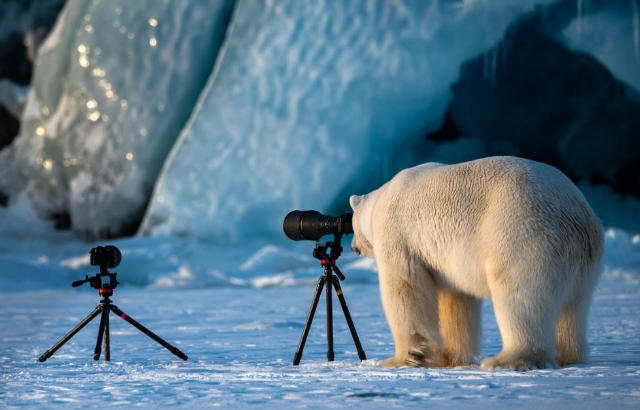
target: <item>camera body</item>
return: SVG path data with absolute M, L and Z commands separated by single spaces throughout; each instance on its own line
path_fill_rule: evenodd
M 295 210 L 287 214 L 283 222 L 283 226 L 284 232 L 288 238 L 296 241 L 305 240 L 310 240 L 317 241 L 324 235 L 331 234 L 340 235 L 353 233 L 352 222 L 353 213 L 347 212 L 336 217 L 324 215 L 314 210 L 301 211 Z
M 98 266 L 108 268 L 114 268 L 120 264 L 122 256 L 120 251 L 117 247 L 110 245 L 103 247 L 101 246 L 91 249 L 90 254 L 90 264 L 94 266 Z

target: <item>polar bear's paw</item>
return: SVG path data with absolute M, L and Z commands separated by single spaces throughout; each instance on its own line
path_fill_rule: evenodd
M 381 362 L 381 367 L 386 368 L 395 368 L 400 367 L 407 366 L 407 364 L 404 359 L 399 359 L 395 357 L 391 357 Z
M 436 343 L 425 341 L 411 348 L 407 353 L 406 357 L 392 357 L 383 361 L 380 367 L 387 368 L 402 367 L 406 366 L 415 367 L 445 367 L 448 363 L 447 358 L 445 354 Z
M 539 353 L 521 354 L 505 353 L 503 352 L 493 357 L 483 360 L 480 367 L 484 370 L 489 370 L 506 369 L 520 371 L 527 371 L 537 369 L 555 368 L 555 364 L 547 355 L 541 352 Z
M 435 342 L 425 342 L 410 349 L 405 360 L 406 365 L 416 367 L 445 367 L 448 363 L 447 357 L 440 347 Z

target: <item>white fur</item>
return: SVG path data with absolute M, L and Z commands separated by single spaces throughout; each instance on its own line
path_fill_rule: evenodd
M 395 355 L 382 365 L 454 366 L 472 363 L 479 353 L 480 315 L 480 298 L 491 299 L 502 338 L 502 353 L 481 362 L 484 369 L 511 368 L 522 370 L 583 362 L 587 357 L 586 318 L 592 292 L 599 274 L 603 240 L 601 224 L 576 186 L 558 170 L 548 165 L 514 157 L 492 157 L 454 165 L 430 163 L 403 170 L 382 187 L 364 196 L 352 196 L 354 236 L 352 246 L 356 252 L 375 258 L 379 271 L 381 297 L 384 309 L 395 343 Z

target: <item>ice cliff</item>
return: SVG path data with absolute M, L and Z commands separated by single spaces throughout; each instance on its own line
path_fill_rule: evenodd
M 449 97 L 449 86 L 456 77 L 461 62 L 485 49 L 499 39 L 507 25 L 536 2 L 423 2 L 358 2 L 333 0 L 312 2 L 286 1 L 263 2 L 239 1 L 225 45 L 197 107 L 166 162 L 142 226 L 142 233 L 164 234 L 175 233 L 220 238 L 240 238 L 248 236 L 271 236 L 280 232 L 282 219 L 287 211 L 296 208 L 311 208 L 326 211 L 351 190 L 362 190 L 380 183 L 392 176 L 397 169 L 417 161 L 416 148 L 423 130 L 440 118 Z
M 637 0 L 366 1 L 330 0 L 307 2 L 291 0 L 182 2 L 145 0 L 135 1 L 69 0 L 38 56 L 18 139 L 0 153 L 0 190 L 10 198 L 27 197 L 39 213 L 92 237 L 132 233 L 195 236 L 223 241 L 257 237 L 280 238 L 283 215 L 293 208 L 313 208 L 327 213 L 344 209 L 348 194 L 365 192 L 391 177 L 399 168 L 432 159 L 460 160 L 490 153 L 529 153 L 529 133 L 511 139 L 505 129 L 523 123 L 501 112 L 487 112 L 498 96 L 513 95 L 497 102 L 511 108 L 527 100 L 532 91 L 521 87 L 545 83 L 549 78 L 533 81 L 530 72 L 514 69 L 514 63 L 548 70 L 550 51 L 528 46 L 530 37 L 514 36 L 522 31 L 521 22 L 543 19 L 541 32 L 556 56 L 590 54 L 590 70 L 601 74 L 592 94 L 581 88 L 597 115 L 604 113 L 596 107 L 611 101 L 607 83 L 625 91 L 631 102 L 615 103 L 615 114 L 598 123 L 604 129 L 636 123 L 635 93 L 640 85 L 640 23 Z M 594 182 L 636 186 L 628 180 L 629 167 L 621 179 L 606 165 L 616 163 L 617 151 L 633 164 L 635 151 L 616 144 L 605 162 L 595 167 L 602 177 Z M 479 112 L 502 128 L 495 136 L 474 120 Z M 545 100 L 531 108 L 533 122 L 540 117 Z M 508 142 L 488 151 L 486 141 L 504 138 Z M 506 81 L 498 75 L 506 68 L 513 71 Z M 578 144 L 577 154 L 587 152 L 577 138 L 569 141 Z M 568 156 L 572 166 L 581 165 L 581 158 Z M 587 171 L 575 175 L 590 181 L 594 177 Z M 624 133 L 622 139 L 633 146 L 633 138 Z M 553 110 L 566 112 L 563 100 Z M 566 102 L 580 108 L 580 100 Z
M 34 205 L 41 215 L 58 217 L 62 225 L 70 223 L 73 228 L 90 236 L 120 234 L 135 230 L 145 208 L 149 194 L 166 155 L 188 117 L 209 74 L 223 38 L 231 10 L 232 1 L 183 2 L 147 0 L 131 2 L 123 0 L 105 1 L 70 0 L 65 6 L 52 32 L 39 51 L 31 88 L 22 118 L 20 135 L 10 149 L 2 152 L 2 162 L 13 166 L 0 168 L 0 190 L 13 194 L 25 187 Z

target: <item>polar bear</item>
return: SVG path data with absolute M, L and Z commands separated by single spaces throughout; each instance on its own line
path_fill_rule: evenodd
M 453 165 L 429 163 L 403 170 L 378 189 L 366 195 L 349 197 L 354 212 L 352 249 L 358 254 L 375 258 L 379 272 L 380 292 L 384 310 L 395 344 L 395 355 L 381 364 L 386 367 L 410 365 L 434 367 L 473 364 L 479 353 L 480 315 L 481 297 L 492 301 L 502 341 L 502 352 L 481 362 L 482 369 L 506 368 L 524 370 L 584 362 L 587 358 L 586 325 L 591 295 L 599 275 L 603 246 L 603 232 L 601 224 L 577 187 L 560 171 L 548 165 L 520 158 L 503 156 L 486 158 Z

